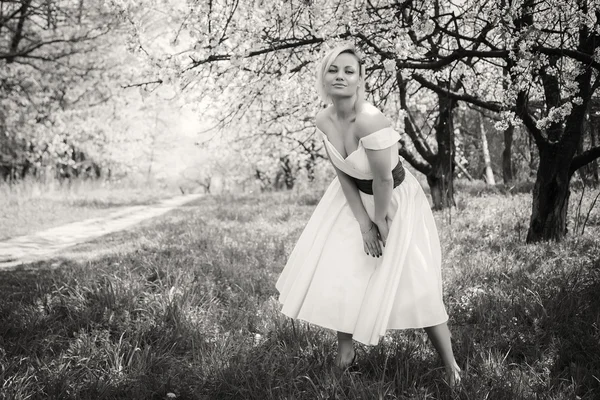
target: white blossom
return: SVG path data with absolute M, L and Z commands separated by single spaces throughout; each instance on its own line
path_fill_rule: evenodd
M 394 72 L 396 68 L 396 64 L 394 60 L 390 59 L 386 59 L 383 63 L 385 70 L 389 72 Z
M 495 129 L 499 131 L 503 131 L 507 130 L 510 126 L 508 122 L 504 119 L 501 119 L 494 124 Z
M 434 23 L 430 20 L 427 20 L 423 23 L 422 30 L 425 35 L 429 35 L 433 33 L 435 28 L 435 27 Z

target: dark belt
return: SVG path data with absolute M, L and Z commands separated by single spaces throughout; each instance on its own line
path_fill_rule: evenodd
M 399 160 L 397 164 L 392 171 L 393 180 L 394 182 L 393 186 L 394 188 L 400 185 L 404 181 L 405 175 L 405 170 L 400 160 Z M 354 182 L 359 190 L 364 193 L 371 195 L 373 195 L 372 184 L 373 186 L 373 180 L 363 180 L 351 177 Z

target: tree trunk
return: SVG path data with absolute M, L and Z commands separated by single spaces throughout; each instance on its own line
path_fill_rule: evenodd
M 538 161 L 537 148 L 533 137 L 530 132 L 528 136 L 529 158 L 528 162 L 529 166 L 529 177 L 533 177 L 535 176 L 535 172 L 538 168 L 537 165 L 538 165 Z
M 571 176 L 575 171 L 571 168 L 574 157 L 581 139 L 583 128 L 583 122 L 587 105 L 584 103 L 573 108 L 564 125 L 564 130 L 558 123 L 554 130 L 552 124 L 547 131 L 548 141 L 538 141 L 539 157 L 539 164 L 533 194 L 532 214 L 527 239 L 528 243 L 540 241 L 554 240 L 559 241 L 567 234 L 567 218 L 568 202 L 570 193 L 569 188 Z M 589 85 L 585 85 L 584 78 L 589 80 L 590 72 L 580 75 L 580 85 L 582 97 L 587 98 Z
M 579 88 L 579 95 L 584 101 L 579 105 L 574 105 L 564 124 L 557 122 L 551 123 L 546 129 L 547 140 L 539 132 L 532 130 L 537 136 L 537 146 L 539 150 L 539 166 L 533 193 L 532 214 L 527 239 L 528 243 L 544 240 L 560 240 L 568 233 L 566 224 L 568 204 L 570 179 L 575 170 L 571 168 L 574 157 L 581 140 L 583 132 L 583 123 L 588 107 L 588 102 L 593 93 L 591 81 L 593 69 L 588 67 L 583 73 L 579 74 L 575 80 Z M 543 84 L 548 109 L 560 103 L 560 83 L 557 78 L 541 69 L 540 74 Z M 584 26 L 580 29 L 578 51 L 588 54 L 593 54 L 595 45 L 588 32 L 588 28 Z
M 10 48 L 10 56 L 6 57 L 6 62 L 9 64 L 15 61 L 15 56 L 18 52 L 19 45 L 23 37 L 23 31 L 27 16 L 28 9 L 31 3 L 31 0 L 25 0 L 21 5 L 19 19 L 11 41 Z
M 503 132 L 504 136 L 504 148 L 502 154 L 502 167 L 503 181 L 506 185 L 512 183 L 514 179 L 514 173 L 512 161 L 512 147 L 514 132 L 514 127 L 512 124 Z M 507 66 L 503 70 L 503 89 L 505 93 L 509 87 L 508 82 L 510 78 L 508 74 L 514 63 L 510 57 L 507 61 Z
M 437 210 L 455 205 L 453 186 L 454 133 L 452 116 L 454 107 L 456 102 L 442 94 L 438 94 L 439 114 L 436 126 L 436 138 L 438 146 L 438 151 L 432 166 L 431 172 L 427 175 L 427 179 L 431 192 L 433 205 L 433 209 Z M 447 86 L 449 83 L 442 83 Z
M 596 115 L 591 117 L 590 124 L 590 128 L 591 148 L 594 148 L 600 145 L 600 115 Z M 594 160 L 590 165 L 592 169 L 592 173 L 593 179 L 596 185 L 600 184 L 600 174 L 598 161 Z
M 480 133 L 481 137 L 482 149 L 484 159 L 485 169 L 485 174 L 486 180 L 488 185 L 495 185 L 495 180 L 492 168 L 491 161 L 484 123 L 484 119 L 482 115 L 479 115 Z
M 502 166 L 503 180 L 505 184 L 511 184 L 514 180 L 514 171 L 512 161 L 512 146 L 514 131 L 514 126 L 510 125 L 504 132 L 504 149 L 502 153 Z
M 596 187 L 600 182 L 598 171 L 598 163 L 596 159 L 588 164 L 580 168 L 578 172 L 583 182 L 587 186 Z M 589 115 L 589 119 L 584 120 L 584 133 L 589 134 L 590 141 L 588 147 L 590 148 L 594 148 L 598 145 L 596 137 L 596 131 L 598 124 L 598 120 L 597 116 Z M 578 154 L 584 153 L 584 138 L 583 136 L 579 143 L 578 150 Z
M 319 156 L 318 149 L 316 145 L 317 141 L 311 141 L 305 148 L 310 156 L 306 160 L 304 166 L 307 172 L 307 178 L 309 182 L 313 182 L 315 178 L 315 172 L 316 164 L 318 160 Z
M 277 189 L 280 190 L 284 188 L 288 190 L 293 189 L 295 183 L 296 177 L 294 173 L 294 169 L 291 161 L 288 156 L 280 157 L 280 170 L 277 177 L 276 182 Z
M 439 209 L 450 207 L 455 205 L 453 194 L 453 187 L 451 175 L 440 170 L 439 174 L 433 173 L 427 176 L 427 181 L 430 188 L 434 210 L 441 210 Z
M 566 235 L 567 231 L 566 221 L 569 197 L 570 193 L 569 188 L 570 177 L 569 172 L 570 163 L 572 158 L 572 153 L 556 145 L 546 145 L 540 149 L 540 161 L 535 185 L 533 191 L 533 204 L 529 230 L 526 238 L 527 243 L 551 240 L 559 241 Z

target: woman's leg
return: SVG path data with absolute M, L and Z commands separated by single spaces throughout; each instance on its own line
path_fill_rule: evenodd
M 338 352 L 335 361 L 335 365 L 340 368 L 344 369 L 349 366 L 352 362 L 354 358 L 355 352 L 353 343 L 352 334 L 337 331 L 338 345 Z
M 458 365 L 454 357 L 451 342 L 451 336 L 446 322 L 438 325 L 425 328 L 425 330 L 433 345 L 441 357 L 445 367 L 448 382 L 452 387 L 461 381 L 460 374 L 461 370 Z

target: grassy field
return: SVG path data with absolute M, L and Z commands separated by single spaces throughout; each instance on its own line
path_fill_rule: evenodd
M 464 371 L 463 387 L 453 393 L 444 383 L 441 363 L 422 330 L 393 331 L 376 347 L 359 346 L 357 367 L 339 377 L 331 368 L 335 350 L 334 333 L 281 316 L 274 283 L 320 195 L 274 194 L 206 197 L 131 230 L 108 236 L 72 250 L 75 259 L 54 260 L 0 274 L 0 399 L 302 399 L 598 399 L 600 395 L 600 220 L 597 208 L 590 214 L 584 235 L 572 234 L 562 243 L 524 245 L 530 206 L 529 194 L 504 195 L 477 188 L 462 188 L 455 210 L 436 213 L 444 255 L 445 296 L 457 359 Z M 580 204 L 576 193 L 571 198 L 570 230 L 587 215 L 594 193 L 587 193 Z M 104 248 L 101 256 L 86 259 L 85 252 Z
M 62 184 L 56 181 L 45 184 L 35 181 L 24 180 L 12 185 L 0 184 L 0 240 L 27 234 L 68 223 L 93 218 L 105 216 L 118 209 L 127 206 L 154 203 L 160 199 L 173 196 L 180 193 L 160 188 L 157 184 L 138 184 L 131 182 L 125 182 L 117 184 L 95 181 L 77 181 Z

